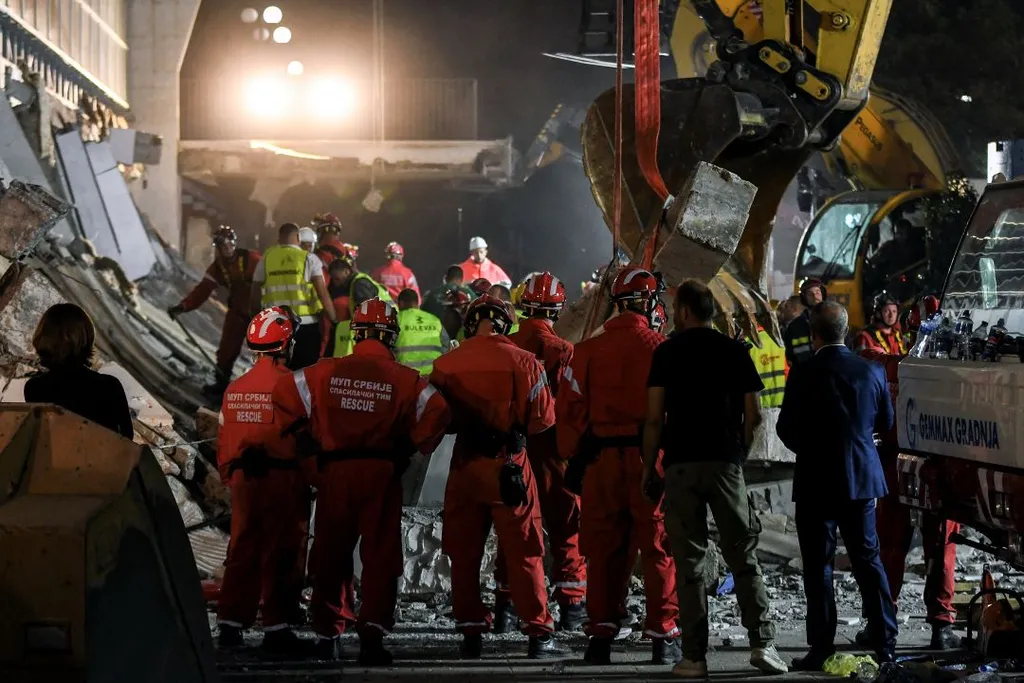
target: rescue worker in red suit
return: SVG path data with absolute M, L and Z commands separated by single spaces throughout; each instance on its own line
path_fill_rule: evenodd
M 904 337 L 898 321 L 899 317 L 899 303 L 893 298 L 883 293 L 875 298 L 873 309 L 874 313 L 872 324 L 860 332 L 855 339 L 855 349 L 859 352 L 870 349 L 884 354 L 902 357 L 906 355 L 908 351 Z
M 316 525 L 311 558 L 313 628 L 318 635 L 316 655 L 326 660 L 339 657 L 339 636 L 345 627 L 346 587 L 353 577 L 353 553 L 358 542 L 363 568 L 361 578 L 362 601 L 357 622 L 360 641 L 359 664 L 366 666 L 391 665 L 393 655 L 383 647 L 383 639 L 393 627 L 399 577 L 403 574 L 401 475 L 414 452 L 432 453 L 443 437 L 452 416 L 444 399 L 416 370 L 397 364 L 391 351 L 399 332 L 395 307 L 376 298 L 363 302 L 354 312 L 351 325 L 356 342 L 353 354 L 343 358 L 329 358 L 296 372 L 278 384 L 273 395 L 274 408 L 280 412 L 285 430 L 303 424 L 315 443 L 317 503 Z
M 390 242 L 385 249 L 387 264 L 376 269 L 371 273 L 371 277 L 386 288 L 393 299 L 397 301 L 399 294 L 405 289 L 413 289 L 419 298 L 422 298 L 414 272 L 403 263 L 404 249 L 398 242 Z
M 457 345 L 460 340 L 464 339 L 463 323 L 466 310 L 471 301 L 471 296 L 460 288 L 451 289 L 445 296 L 444 307 L 441 318 L 443 326 L 453 344 Z
M 950 540 L 950 535 L 959 532 L 960 524 L 925 513 L 921 521 L 922 541 L 927 571 L 924 595 L 928 623 L 932 626 L 931 650 L 953 650 L 960 648 L 960 638 L 952 631 L 956 613 L 954 608 L 956 547 Z M 898 469 L 898 446 L 897 427 L 895 423 L 888 433 L 881 435 L 880 456 L 890 494 L 877 501 L 878 532 L 881 558 L 888 579 L 893 600 L 897 602 L 904 578 L 906 558 L 911 546 L 914 531 L 910 508 L 899 502 Z M 905 355 L 891 354 L 876 346 L 861 349 L 857 352 L 863 357 L 880 363 L 885 367 L 893 402 L 896 403 L 898 394 L 898 365 Z M 857 633 L 856 639 L 858 644 L 868 648 L 873 641 L 866 630 Z
M 206 270 L 204 277 L 180 303 L 169 308 L 167 312 L 173 320 L 182 313 L 198 309 L 220 286 L 228 289 L 227 311 L 216 356 L 216 382 L 203 388 L 204 393 L 220 397 L 229 383 L 235 362 L 241 352 L 250 318 L 250 296 L 254 271 L 261 258 L 259 252 L 236 248 L 237 238 L 233 229 L 223 225 L 214 233 L 215 260 Z
M 470 283 L 469 288 L 476 296 L 481 296 L 488 293 L 492 286 L 491 282 L 484 278 L 477 278 Z
M 242 630 L 253 625 L 262 598 L 263 649 L 276 653 L 301 654 L 309 650 L 290 628 L 298 609 L 303 584 L 310 495 L 299 468 L 294 438 L 282 435 L 286 416 L 271 403 L 274 387 L 291 373 L 286 367 L 293 343 L 293 333 L 300 323 L 288 309 L 274 307 L 258 313 L 247 329 L 247 343 L 257 358 L 254 367 L 227 387 L 221 409 L 217 461 L 222 480 L 230 487 L 232 508 L 230 540 L 218 605 L 219 645 L 224 648 L 242 646 Z
M 314 214 L 312 223 L 318 237 L 314 253 L 321 259 L 325 270 L 324 274 L 325 282 L 329 279 L 327 270 L 334 259 L 348 255 L 348 245 L 341 241 L 340 235 L 342 228 L 341 222 L 334 213 L 324 213 Z
M 652 659 L 655 663 L 674 664 L 682 658 L 676 622 L 679 613 L 674 566 L 660 505 L 651 504 L 641 493 L 643 466 L 640 439 L 646 411 L 647 378 L 654 350 L 666 338 L 651 328 L 651 319 L 660 287 L 656 277 L 643 269 L 627 266 L 618 273 L 610 294 L 618 314 L 604 323 L 604 333 L 576 344 L 571 365 L 563 376 L 558 395 L 558 445 L 560 456 L 570 460 L 570 471 L 585 465 L 582 488 L 581 550 L 588 561 L 587 611 L 590 618 L 585 630 L 591 637 L 585 660 L 593 664 L 608 664 L 612 642 L 620 629 L 621 609 L 637 548 L 641 552 L 646 598 L 645 634 L 652 638 Z
M 550 581 L 554 598 L 560 607 L 559 627 L 563 630 L 574 630 L 582 626 L 586 616 L 586 565 L 579 551 L 580 510 L 578 497 L 564 486 L 565 461 L 559 458 L 554 428 L 527 438 L 527 455 L 537 483 L 542 517 L 553 556 Z M 564 284 L 547 271 L 531 276 L 527 279 L 520 304 L 525 316 L 520 322 L 519 330 L 508 336 L 516 345 L 534 355 L 544 365 L 549 385 L 554 396 L 564 371 L 572 359 L 573 345 L 554 334 L 553 325 L 567 300 Z M 495 633 L 511 631 L 511 597 L 508 590 L 506 566 L 500 545 L 495 564 Z
M 465 318 L 466 339 L 460 346 L 434 360 L 431 382 L 445 395 L 453 414 L 453 430 L 457 435 L 445 494 L 442 549 L 451 561 L 453 614 L 458 632 L 463 633 L 462 658 L 475 659 L 481 656 L 482 634 L 490 630 L 492 615 L 480 598 L 480 571 L 484 548 L 492 522 L 504 552 L 511 594 L 524 633 L 529 636 L 529 658 L 565 657 L 568 653 L 553 636 L 554 625 L 548 609 L 543 561 L 544 545 L 537 485 L 526 452 L 526 438 L 554 426 L 554 402 L 543 367 L 532 353 L 519 348 L 505 335 L 516 315 L 510 304 L 485 295 L 470 303 Z

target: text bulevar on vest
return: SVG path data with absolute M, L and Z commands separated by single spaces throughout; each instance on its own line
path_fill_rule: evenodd
M 306 280 L 305 271 L 307 252 L 299 248 L 286 245 L 275 245 L 266 250 L 263 260 L 266 277 L 262 287 L 262 296 L 261 303 L 264 308 L 275 306 L 289 306 L 294 313 L 300 317 L 314 316 L 324 308 L 311 282 Z
M 411 308 L 398 312 L 398 320 L 400 332 L 394 351 L 397 361 L 420 372 L 424 375 L 429 375 L 432 369 L 434 360 L 444 352 L 442 337 L 443 326 L 440 318 L 420 309 Z
M 384 301 L 392 301 L 392 298 L 386 288 L 364 273 L 358 273 L 353 277 L 349 287 L 349 319 L 341 321 L 335 326 L 333 357 L 344 357 L 350 355 L 354 347 L 354 343 L 350 326 L 350 322 L 356 306 L 353 294 L 357 280 L 364 279 L 373 284 L 377 291 L 377 297 Z

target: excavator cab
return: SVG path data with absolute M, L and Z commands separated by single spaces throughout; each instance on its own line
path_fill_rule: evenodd
M 803 234 L 798 248 L 795 267 L 796 293 L 800 282 L 809 277 L 819 278 L 827 284 L 830 297 L 843 303 L 848 308 L 851 330 L 860 328 L 870 323 L 872 302 L 876 294 L 885 291 L 901 301 L 910 302 L 922 293 L 919 276 L 927 266 L 923 202 L 935 192 L 924 190 L 894 191 L 876 190 L 847 192 L 834 197 L 818 212 Z
M 658 271 L 686 273 L 686 263 L 716 245 L 723 257 L 710 285 L 720 309 L 752 338 L 758 323 L 777 336 L 777 327 L 765 296 L 768 243 L 781 197 L 812 153 L 835 148 L 845 127 L 855 121 L 867 102 L 870 82 L 892 0 L 764 0 L 759 4 L 764 35 L 756 42 L 748 41 L 730 13 L 737 3 L 720 0 L 688 0 L 714 42 L 715 56 L 704 77 L 662 81 L 659 88 L 644 87 L 644 60 L 636 56 L 636 85 L 623 85 L 620 105 L 615 88 L 601 95 L 591 107 L 583 124 L 583 162 L 598 204 L 625 251 L 635 260 L 665 251 L 659 245 L 686 232 L 679 219 L 696 196 L 691 184 L 702 165 L 711 164 L 757 187 L 740 237 L 728 246 L 715 236 L 714 215 L 704 222 L 705 235 L 685 234 L 693 249 L 671 251 L 675 264 L 653 263 Z M 621 217 L 614 216 L 616 178 L 622 174 Z M 661 124 L 653 133 L 656 150 L 651 150 L 650 112 L 656 110 Z M 637 17 L 651 10 L 651 0 L 634 0 Z M 668 199 L 653 186 L 652 175 L 660 174 L 668 191 Z M 638 46 L 643 44 L 639 20 L 632 35 Z

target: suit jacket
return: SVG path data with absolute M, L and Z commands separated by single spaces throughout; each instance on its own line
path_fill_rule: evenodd
M 820 502 L 879 499 L 887 494 L 885 478 L 873 437 L 874 433 L 885 434 L 893 424 L 893 409 L 884 369 L 878 364 L 862 359 L 844 346 L 824 347 L 810 360 L 791 368 L 776 429 L 778 436 L 788 448 L 796 453 L 793 493 L 794 502 Z

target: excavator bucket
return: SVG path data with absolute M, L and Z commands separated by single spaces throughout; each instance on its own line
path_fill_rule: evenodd
M 766 141 L 779 112 L 764 108 L 758 96 L 700 78 L 668 80 L 661 83 L 661 125 L 658 148 L 658 167 L 675 200 L 666 213 L 662 199 L 649 187 L 637 160 L 634 129 L 634 86 L 623 85 L 623 209 L 620 228 L 620 247 L 635 259 L 647 240 L 658 234 L 654 268 L 670 275 L 669 286 L 688 276 L 708 281 L 720 310 L 719 326 L 732 336 L 742 331 L 756 341 L 759 323 L 775 339 L 782 339 L 766 296 L 767 281 L 766 262 L 768 243 L 779 203 L 788 186 L 811 153 L 808 149 L 785 149 Z M 611 230 L 615 174 L 614 151 L 615 89 L 604 92 L 590 107 L 582 131 L 584 166 L 596 200 Z M 714 220 L 695 225 L 688 207 L 701 194 L 692 192 L 700 170 L 709 164 L 727 171 L 745 182 L 718 183 L 720 211 L 717 226 Z M 750 184 L 757 188 L 742 226 L 736 226 L 737 208 L 745 203 Z M 656 234 L 660 222 L 669 229 Z M 675 245 L 662 242 L 671 238 Z
M 124 681 L 180 683 L 207 683 L 217 680 L 212 643 L 198 574 L 179 511 L 159 465 L 150 451 L 102 427 L 53 406 L 8 403 L 0 408 L 0 605 L 0 681 Z

